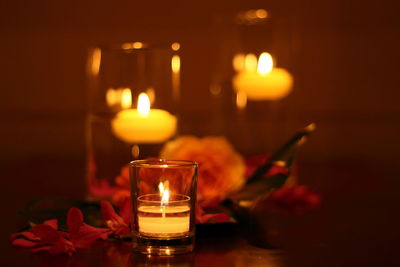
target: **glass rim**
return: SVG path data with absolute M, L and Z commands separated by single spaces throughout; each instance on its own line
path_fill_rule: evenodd
M 154 168 L 177 168 L 194 167 L 198 167 L 199 164 L 197 162 L 188 160 L 179 160 L 159 159 L 146 159 L 142 160 L 135 160 L 130 162 L 129 165 L 132 167 Z
M 161 200 L 149 200 L 143 199 L 144 197 L 156 195 L 159 196 L 159 194 L 144 194 L 146 195 L 142 195 L 137 198 L 140 203 L 147 204 L 145 203 L 157 204 L 161 203 Z M 185 203 L 190 202 L 191 198 L 191 197 L 186 195 L 180 194 L 174 194 L 174 196 L 179 196 L 183 198 L 180 200 L 169 200 L 168 203 L 171 204 Z
M 95 47 L 99 48 L 104 51 L 106 50 L 111 51 L 132 52 L 136 51 L 137 52 L 149 50 L 169 50 L 173 52 L 178 52 L 179 50 L 180 49 L 174 50 L 171 46 L 176 43 L 180 46 L 180 42 L 176 41 L 171 41 L 157 42 L 142 40 L 134 40 L 130 41 L 120 42 L 115 42 L 107 44 L 100 44 Z

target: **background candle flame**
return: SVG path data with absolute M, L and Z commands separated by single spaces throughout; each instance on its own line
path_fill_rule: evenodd
M 148 115 L 150 111 L 150 100 L 147 94 L 145 93 L 140 93 L 138 99 L 138 103 L 137 108 L 139 113 L 144 116 Z
M 265 52 L 263 52 L 260 56 L 258 62 L 257 69 L 260 74 L 265 74 L 270 73 L 273 67 L 273 61 L 272 57 L 269 53 Z

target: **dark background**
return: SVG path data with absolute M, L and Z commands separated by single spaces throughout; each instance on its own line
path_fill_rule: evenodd
M 209 133 L 207 118 L 210 111 L 209 88 L 214 69 L 216 51 L 214 18 L 249 8 L 265 8 L 284 21 L 289 21 L 294 42 L 293 56 L 289 68 L 295 79 L 294 92 L 279 103 L 285 122 L 282 140 L 311 121 L 317 122 L 318 130 L 299 155 L 299 180 L 320 191 L 325 201 L 319 224 L 328 243 L 338 245 L 346 244 L 360 255 L 366 253 L 375 261 L 390 263 L 398 245 L 399 164 L 400 108 L 399 101 L 400 23 L 398 1 L 291 0 L 271 1 L 103 1 L 47 1 L 0 1 L 0 49 L 1 53 L 0 74 L 0 142 L 2 222 L 2 240 L 18 228 L 16 210 L 21 209 L 29 199 L 54 196 L 81 197 L 84 193 L 85 143 L 84 123 L 87 107 L 85 67 L 88 47 L 99 44 L 137 40 L 172 41 L 179 40 L 182 47 L 182 95 L 181 108 L 186 117 L 184 133 L 205 135 Z M 4 252 L 13 250 L 6 243 Z

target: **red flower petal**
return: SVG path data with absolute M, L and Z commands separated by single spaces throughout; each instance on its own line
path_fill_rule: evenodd
M 101 208 L 102 217 L 105 222 L 110 220 L 113 221 L 118 221 L 122 218 L 114 211 L 114 209 L 110 203 L 106 201 L 102 201 L 100 202 Z
M 120 210 L 121 218 L 122 216 L 124 222 L 128 225 L 131 223 L 132 215 L 131 203 L 130 198 L 126 198 L 123 203 L 121 207 L 120 206 Z
M 43 223 L 44 224 L 49 226 L 55 229 L 56 231 L 58 228 L 58 223 L 57 219 L 51 219 L 53 220 L 48 220 Z
M 48 250 L 50 254 L 54 255 L 61 254 L 67 254 L 71 256 L 72 254 L 76 252 L 76 251 L 72 243 L 69 241 L 61 237 L 61 238 L 58 239 L 53 246 L 51 246 L 49 250 Z
M 12 245 L 15 246 L 29 248 L 31 248 L 39 245 L 39 243 L 24 239 L 20 238 L 22 239 L 16 239 L 11 242 Z
M 76 248 L 86 248 L 99 239 L 107 239 L 111 232 L 109 229 L 105 228 L 96 228 L 86 224 L 83 224 L 79 229 L 79 231 L 75 233 L 70 235 L 71 241 Z
M 74 234 L 78 232 L 80 227 L 83 225 L 83 215 L 81 211 L 79 209 L 75 208 L 71 208 L 68 210 L 67 219 L 67 225 L 69 233 Z
M 50 245 L 43 245 L 45 246 L 36 247 L 38 248 L 33 248 L 31 251 L 35 253 L 37 252 L 44 251 L 49 251 L 51 247 Z
M 36 240 L 40 240 L 40 238 L 36 236 L 36 235 L 31 232 L 19 232 L 21 233 L 16 233 L 12 234 L 9 238 L 10 240 L 14 240 L 15 239 L 22 236 L 23 237 L 28 240 L 34 241 Z
M 52 227 L 48 225 L 42 224 L 38 225 L 37 225 L 31 228 L 30 231 L 31 232 L 39 238 L 40 238 L 41 242 L 46 243 L 53 243 L 57 241 L 61 236 L 61 234 L 56 230 Z

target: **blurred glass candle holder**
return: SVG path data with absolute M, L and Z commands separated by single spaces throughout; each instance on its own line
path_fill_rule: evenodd
M 197 184 L 197 163 L 190 161 L 160 160 L 139 160 L 130 162 L 132 208 L 134 216 L 132 227 L 133 245 L 134 250 L 143 254 L 166 255 L 180 254 L 190 252 L 194 250 L 196 192 Z
M 178 112 L 180 88 L 180 70 L 179 43 L 155 44 L 140 42 L 129 42 L 107 46 L 97 47 L 90 50 L 87 69 L 89 106 L 86 129 L 87 151 L 87 182 L 90 196 L 94 198 L 105 197 L 111 192 L 105 185 L 112 188 L 115 184 L 116 177 L 120 175 L 121 169 L 132 160 L 158 156 L 159 150 L 166 141 L 175 136 L 178 130 Z

